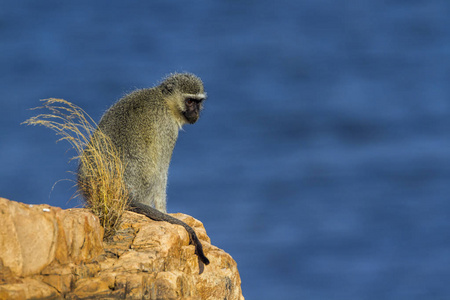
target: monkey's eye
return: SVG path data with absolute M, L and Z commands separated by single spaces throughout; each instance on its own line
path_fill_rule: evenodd
M 187 100 L 186 98 L 186 103 L 189 105 L 191 105 L 197 102 L 193 99 L 189 98 Z

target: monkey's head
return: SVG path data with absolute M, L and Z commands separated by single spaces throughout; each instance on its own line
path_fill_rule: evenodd
M 173 112 L 181 126 L 186 123 L 193 124 L 198 120 L 201 111 L 203 107 L 203 102 L 206 98 L 206 94 L 201 79 L 192 74 L 186 73 L 175 73 L 166 78 L 158 87 L 160 88 L 170 108 Z

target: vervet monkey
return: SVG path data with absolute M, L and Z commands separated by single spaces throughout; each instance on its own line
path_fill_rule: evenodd
M 194 124 L 198 119 L 206 97 L 202 81 L 193 74 L 185 73 L 177 73 L 169 76 L 162 83 L 155 87 L 135 91 L 125 96 L 108 109 L 99 122 L 98 127 L 109 138 L 121 154 L 121 158 L 125 167 L 124 180 L 130 195 L 129 209 L 158 221 L 164 221 L 183 226 L 188 232 L 192 241 L 196 248 L 196 253 L 204 264 L 209 264 L 208 258 L 204 255 L 202 246 L 193 229 L 185 223 L 171 216 L 166 213 L 166 191 L 168 170 L 173 150 L 178 136 L 178 132 L 184 124 Z M 89 199 L 89 188 L 84 188 L 83 179 L 88 175 L 81 162 L 78 171 L 78 180 L 80 192 Z

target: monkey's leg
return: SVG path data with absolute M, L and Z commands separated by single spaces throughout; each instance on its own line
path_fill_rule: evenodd
M 155 208 L 161 212 L 166 213 L 166 198 L 167 176 L 167 170 L 160 170 L 159 168 L 156 175 L 153 166 L 144 165 L 138 160 L 128 158 L 127 169 L 125 170 L 124 179 L 131 199 L 136 199 L 135 203 L 140 203 Z M 153 154 L 149 152 L 144 155 L 149 157 Z
M 164 221 L 169 223 L 183 226 L 189 234 L 190 238 L 196 249 L 196 253 L 200 259 L 205 265 L 209 265 L 209 260 L 205 255 L 201 244 L 194 230 L 188 225 L 182 221 L 171 216 L 167 214 L 161 212 L 156 209 L 145 204 L 140 203 L 132 199 L 129 204 L 131 211 L 144 215 L 156 221 Z

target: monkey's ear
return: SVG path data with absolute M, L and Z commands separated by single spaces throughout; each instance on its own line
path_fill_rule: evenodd
M 175 89 L 175 84 L 171 83 L 163 83 L 161 87 L 161 90 L 164 95 L 168 95 L 172 94 Z

